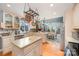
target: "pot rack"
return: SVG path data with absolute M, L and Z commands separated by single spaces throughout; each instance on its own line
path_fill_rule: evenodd
M 29 4 L 28 2 L 28 4 L 29 10 L 27 11 L 25 11 L 26 6 L 26 2 L 24 8 L 25 19 L 28 23 L 29 22 L 33 20 L 35 18 L 33 17 L 39 16 L 37 8 L 36 10 L 35 12 L 33 9 L 32 10 Z

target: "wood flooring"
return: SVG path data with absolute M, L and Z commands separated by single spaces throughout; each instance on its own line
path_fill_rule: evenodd
M 64 51 L 61 51 L 61 50 L 56 47 L 58 46 L 54 46 L 54 45 L 50 43 L 46 43 L 45 45 L 44 43 L 42 49 L 43 47 L 43 56 L 64 56 Z

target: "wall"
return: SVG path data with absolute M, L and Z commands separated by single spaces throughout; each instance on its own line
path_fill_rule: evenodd
M 65 41 L 66 45 L 65 43 L 66 46 L 68 42 L 72 37 L 72 32 L 73 20 L 73 7 L 69 8 L 66 12 L 64 16 L 65 28 Z
M 63 17 L 62 16 L 60 17 L 49 19 L 40 21 L 43 22 L 41 23 L 45 25 L 46 25 L 46 29 L 49 28 L 51 32 L 53 28 L 55 30 L 56 30 L 62 26 L 63 24 Z M 44 28 L 43 25 L 40 26 L 43 28 Z

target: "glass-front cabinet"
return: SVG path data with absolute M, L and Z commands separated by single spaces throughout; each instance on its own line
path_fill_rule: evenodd
M 13 25 L 13 29 L 19 29 L 20 25 L 20 23 L 19 19 L 20 21 L 19 17 L 14 17 Z
M 5 16 L 3 20 L 4 20 L 5 28 L 7 28 L 11 29 L 13 24 L 12 23 L 13 18 L 12 15 L 8 14 L 5 14 Z
M 6 11 L 0 10 L 0 28 L 7 29 L 19 29 L 19 17 L 18 17 L 10 12 Z
M 1 28 L 8 29 L 12 29 L 13 23 L 13 15 L 8 12 L 1 10 L 0 11 L 0 18 Z

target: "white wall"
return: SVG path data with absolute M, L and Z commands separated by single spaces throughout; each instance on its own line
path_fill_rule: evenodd
M 66 11 L 64 18 L 65 24 L 65 41 L 66 45 L 65 43 L 66 46 L 68 42 L 72 37 L 72 32 L 73 20 L 73 11 L 72 7 L 70 8 Z

